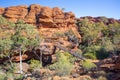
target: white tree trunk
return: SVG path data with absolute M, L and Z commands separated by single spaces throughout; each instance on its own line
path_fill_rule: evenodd
M 22 59 L 21 48 L 20 49 L 20 74 L 22 74 L 23 73 L 22 68 Z
M 43 65 L 42 60 L 42 51 L 40 51 L 40 61 L 41 65 Z

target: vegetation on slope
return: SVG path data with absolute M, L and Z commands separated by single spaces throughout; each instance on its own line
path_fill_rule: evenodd
M 85 58 L 90 59 L 104 59 L 113 55 L 118 55 L 120 52 L 120 23 L 116 21 L 115 21 L 112 23 L 108 23 L 108 20 L 105 18 L 101 18 L 101 21 L 97 22 L 91 21 L 87 18 L 81 20 L 76 22 L 77 27 L 79 32 L 82 37 L 82 41 L 81 43 L 71 30 L 65 33 L 56 33 L 56 36 L 63 37 L 68 37 L 68 41 L 75 44 L 79 51 L 76 51 L 76 54 L 77 53 L 84 56 Z M 10 60 L 8 60 L 11 64 L 12 69 L 14 66 L 14 65 L 11 60 L 11 57 L 16 54 L 20 54 L 20 57 L 26 51 L 32 51 L 35 47 L 39 46 L 40 40 L 40 36 L 39 36 L 37 31 L 34 26 L 27 24 L 24 21 L 20 20 L 16 23 L 13 23 L 8 21 L 1 16 L 0 17 L 0 60 L 7 57 Z M 56 52 L 57 60 L 55 63 L 47 65 L 47 69 L 48 68 L 51 70 L 57 71 L 55 75 L 63 76 L 70 75 L 71 72 L 73 68 L 74 63 L 77 59 L 72 56 L 66 52 L 62 52 L 60 50 L 57 54 Z M 97 67 L 95 64 L 88 60 L 85 60 L 78 64 L 79 66 L 79 68 L 81 64 L 83 68 L 89 70 L 92 68 L 96 68 Z M 42 67 L 42 63 L 41 62 L 39 66 L 39 61 L 32 59 L 30 62 L 30 69 L 34 67 L 33 71 L 36 68 L 40 68 Z M 71 46 L 69 47 L 68 45 L 68 48 L 71 48 Z M 10 72 L 13 73 L 13 72 L 14 71 Z M 21 65 L 19 66 L 22 67 Z M 72 47 L 74 47 L 73 45 Z M 21 64 L 23 63 L 19 63 Z M 106 23 L 108 24 L 105 24 Z M 22 68 L 21 69 L 22 71 Z
M 86 18 L 82 20 L 77 22 L 78 30 L 79 32 L 82 36 L 82 42 L 79 47 L 83 52 L 84 56 L 94 59 L 103 59 L 109 56 L 110 55 L 114 55 L 118 53 L 119 53 L 120 49 L 120 45 L 119 47 L 120 41 L 120 23 L 116 22 L 116 21 L 113 23 L 105 24 L 104 21 L 101 20 L 100 22 L 95 22 L 91 21 L 87 18 Z

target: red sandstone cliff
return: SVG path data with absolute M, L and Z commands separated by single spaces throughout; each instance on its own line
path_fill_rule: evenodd
M 54 47 L 53 43 L 56 41 L 54 41 L 55 39 L 58 43 L 60 39 L 63 43 L 64 43 L 66 44 L 62 46 L 67 46 L 67 42 L 69 45 L 70 43 L 69 41 L 64 39 L 63 41 L 61 38 L 62 37 L 56 37 L 55 34 L 60 33 L 64 33 L 70 30 L 72 30 L 77 37 L 81 40 L 81 37 L 78 32 L 76 28 L 75 21 L 75 15 L 71 12 L 63 12 L 60 8 L 56 7 L 52 8 L 44 6 L 41 6 L 37 4 L 33 4 L 31 5 L 29 7 L 24 5 L 18 6 L 13 6 L 5 8 L 0 8 L 0 15 L 1 15 L 8 20 L 15 23 L 20 19 L 24 20 L 26 23 L 30 24 L 35 25 L 38 30 L 40 34 L 40 35 L 44 36 L 45 39 L 49 41 L 51 40 L 52 42 L 49 43 L 46 41 L 42 43 L 41 42 L 41 46 L 47 45 L 47 46 L 51 48 L 47 49 L 52 52 L 50 53 L 51 52 L 47 53 L 46 52 L 43 54 L 51 54 L 53 51 L 53 45 Z M 31 58 L 31 56 L 27 53 L 23 55 L 23 60 L 25 60 Z M 13 59 L 13 61 L 19 61 L 19 56 L 15 56 Z M 50 44 L 52 45 L 49 45 Z
M 18 6 L 13 6 L 5 8 L 0 8 L 0 15 L 1 15 L 7 19 L 8 20 L 13 22 L 17 22 L 17 20 L 21 19 L 25 21 L 26 23 L 36 25 L 34 26 L 38 26 L 37 27 L 41 34 L 42 33 L 43 35 L 47 34 L 50 34 L 49 37 L 56 32 L 64 32 L 70 30 L 68 29 L 73 29 L 75 33 L 76 32 L 77 32 L 75 25 L 75 15 L 71 12 L 63 12 L 60 8 L 56 7 L 52 8 L 44 6 L 41 6 L 37 4 L 33 4 L 28 7 L 24 5 Z M 81 38 L 80 35 L 76 34 L 79 38 Z M 47 35 L 46 37 L 48 37 Z
M 36 26 L 40 27 L 62 27 L 71 26 L 69 25 L 73 26 L 74 24 L 75 16 L 72 12 L 68 12 L 64 13 L 62 10 L 57 7 L 52 8 L 44 6 L 45 7 L 35 4 L 33 4 L 28 7 L 23 5 L 19 6 L 13 6 L 6 8 L 0 8 L 0 15 L 1 15 L 7 19 L 13 22 L 15 22 L 19 19 L 21 19 L 25 21 L 26 23 L 38 25 Z

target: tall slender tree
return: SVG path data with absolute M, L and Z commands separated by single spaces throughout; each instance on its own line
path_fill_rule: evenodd
M 38 33 L 34 26 L 28 24 L 27 25 L 24 21 L 20 20 L 16 23 L 15 30 L 15 32 L 13 36 L 12 37 L 13 43 L 14 41 L 13 49 L 17 51 L 18 53 L 19 51 L 20 57 L 20 73 L 22 74 L 23 73 L 22 70 L 22 55 L 25 51 L 29 49 L 29 50 L 38 45 L 39 45 L 39 38 Z

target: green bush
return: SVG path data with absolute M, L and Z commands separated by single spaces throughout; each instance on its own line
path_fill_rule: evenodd
M 86 18 L 80 21 L 77 21 L 76 24 L 78 28 L 78 30 L 80 34 L 82 37 L 82 42 L 80 46 L 80 48 L 83 52 L 83 54 L 86 54 L 84 55 L 90 58 L 96 58 L 92 56 L 96 56 L 97 59 L 103 59 L 109 56 L 108 52 L 109 53 L 119 53 L 120 49 L 120 38 L 119 40 L 120 34 L 120 23 L 116 21 L 112 23 L 108 23 L 108 19 L 105 17 L 100 17 L 100 22 L 93 22 L 91 23 L 89 19 L 89 18 L 86 17 Z M 96 55 L 91 54 L 91 53 L 95 53 Z M 107 22 L 107 26 L 106 24 Z
M 13 76 L 15 75 L 11 72 L 7 72 L 6 75 L 7 79 L 12 79 L 10 80 L 15 79 L 13 78 L 17 76 Z
M 20 74 L 14 77 L 16 78 L 13 79 L 18 80 L 23 80 L 24 76 L 24 74 Z
M 70 62 L 69 57 L 70 59 L 70 55 L 67 53 L 57 53 L 58 61 L 57 62 L 53 64 L 48 66 L 49 69 L 54 70 L 58 73 L 55 73 L 60 76 L 64 76 L 69 75 L 73 67 L 71 63 Z
M 94 68 L 98 67 L 93 63 L 92 64 L 91 60 L 87 59 L 89 60 L 82 61 L 81 64 L 83 68 L 89 70 L 93 68 Z
M 97 59 L 96 54 L 95 53 L 87 52 L 89 53 L 85 53 L 84 56 L 85 57 L 89 59 Z
M 97 52 L 96 50 L 96 55 L 97 59 L 104 59 L 108 57 L 109 55 L 109 54 L 104 47 L 101 47 Z
M 5 72 L 1 69 L 0 70 L 0 80 L 6 80 L 7 77 L 6 76 Z
M 3 17 L 0 15 L 0 25 L 8 24 L 7 23 L 8 21 Z
M 7 77 L 6 76 L 0 75 L 0 80 L 7 80 Z
M 106 77 L 102 76 L 101 76 L 96 80 L 108 80 Z
M 64 33 L 60 32 L 56 32 L 53 34 L 57 37 L 64 37 L 66 35 Z
M 38 60 L 32 59 L 30 61 L 30 68 L 32 69 L 41 68 L 42 67 L 42 63 Z

